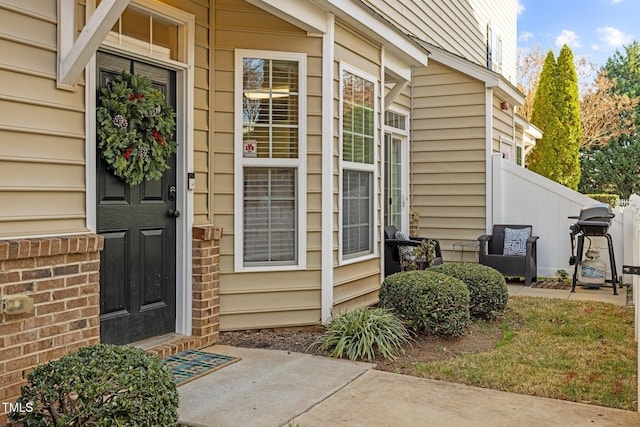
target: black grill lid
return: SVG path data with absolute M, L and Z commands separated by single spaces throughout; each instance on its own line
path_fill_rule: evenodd
M 601 203 L 585 206 L 581 209 L 579 217 L 578 216 L 579 221 L 602 221 L 610 223 L 615 214 L 612 213 L 610 205 L 605 203 Z

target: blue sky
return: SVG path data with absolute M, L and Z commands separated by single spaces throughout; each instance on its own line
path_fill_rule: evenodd
M 556 56 L 565 42 L 572 50 L 575 56 L 581 56 L 599 66 L 605 65 L 607 59 L 613 55 L 617 49 L 623 51 L 622 47 L 635 40 L 640 40 L 640 0 L 516 0 L 518 4 L 518 48 L 530 49 L 536 45 L 541 45 L 544 55 L 551 48 Z

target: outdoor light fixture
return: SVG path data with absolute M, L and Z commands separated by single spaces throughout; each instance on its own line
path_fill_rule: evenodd
M 509 110 L 510 106 L 508 101 L 504 100 L 506 101 L 502 101 L 500 105 L 501 109 L 505 111 Z
M 8 296 L 0 297 L 0 312 L 10 315 L 21 314 L 26 313 L 31 311 L 33 307 L 33 298 L 29 297 L 25 295 L 12 295 Z

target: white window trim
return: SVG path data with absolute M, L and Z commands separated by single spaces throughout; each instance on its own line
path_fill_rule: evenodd
M 307 211 L 306 196 L 306 153 L 307 89 L 306 85 L 307 71 L 307 54 L 301 53 L 255 50 L 235 49 L 234 70 L 235 74 L 234 81 L 234 268 L 236 272 L 284 271 L 306 269 L 306 215 Z M 243 82 L 242 78 L 243 60 L 247 57 L 297 61 L 299 65 L 298 70 L 299 115 L 298 132 L 298 159 L 288 159 L 244 158 L 243 153 L 243 128 L 242 105 Z M 296 202 L 297 216 L 296 220 L 297 242 L 297 265 L 272 265 L 244 266 L 244 235 L 243 170 L 245 166 L 250 167 L 296 167 Z
M 346 265 L 377 258 L 379 254 L 376 232 L 379 228 L 378 208 L 379 180 L 379 163 L 380 136 L 379 127 L 379 81 L 376 77 L 346 63 L 341 61 L 339 65 L 339 159 L 339 195 L 338 199 L 339 219 L 338 237 L 339 245 L 339 265 Z M 374 155 L 372 164 L 343 161 L 343 93 L 344 85 L 342 76 L 345 71 L 370 81 L 374 83 Z M 372 213 L 371 236 L 371 252 L 358 256 L 344 255 L 343 250 L 343 182 L 345 169 L 372 172 L 372 192 L 371 209 Z
M 400 136 L 403 138 L 402 157 L 401 162 L 403 166 L 402 179 L 401 185 L 403 190 L 404 201 L 405 205 L 402 210 L 402 230 L 408 234 L 409 229 L 410 191 L 410 137 L 410 114 L 409 110 L 395 106 L 391 106 L 387 110 L 405 117 L 406 121 L 406 129 L 401 129 L 391 126 L 383 125 L 383 132 L 392 136 Z M 386 185 L 384 171 L 382 179 L 384 187 Z M 384 199 L 385 209 L 388 208 Z M 384 196 L 384 191 L 381 192 Z M 386 150 L 387 147 L 382 148 Z

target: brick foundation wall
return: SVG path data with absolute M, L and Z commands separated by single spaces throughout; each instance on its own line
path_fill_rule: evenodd
M 0 425 L 4 425 L 6 417 L 2 403 L 15 402 L 20 393 L 20 387 L 26 383 L 27 376 L 35 366 L 58 358 L 81 347 L 100 343 L 100 286 L 99 282 L 100 254 L 104 244 L 102 236 L 96 235 L 0 241 L 0 296 L 19 294 L 24 294 L 34 299 L 34 309 L 29 313 L 11 316 L 0 314 Z M 179 338 L 148 350 L 163 358 L 188 349 L 200 349 L 216 343 L 219 337 L 219 257 L 222 228 L 211 225 L 194 227 L 192 252 L 193 264 L 192 279 L 193 283 L 192 336 Z
M 26 383 L 27 376 L 35 366 L 58 358 L 83 346 L 100 343 L 99 319 L 99 282 L 100 252 L 103 248 L 103 236 L 90 234 L 78 236 L 0 241 L 0 296 L 23 294 L 33 298 L 33 311 L 18 315 L 7 315 L 0 313 L 0 426 L 6 421 L 3 402 L 14 402 L 20 393 L 20 387 Z

